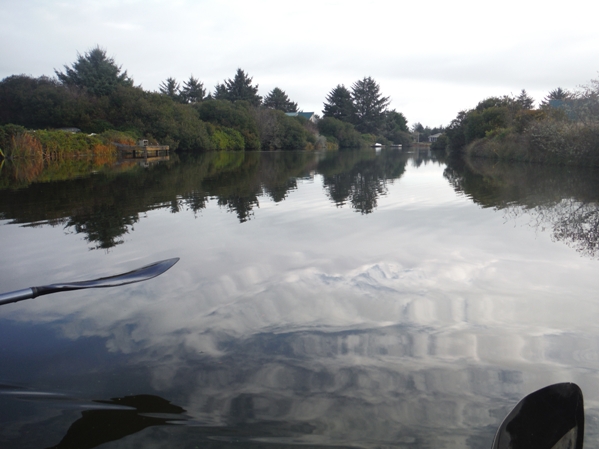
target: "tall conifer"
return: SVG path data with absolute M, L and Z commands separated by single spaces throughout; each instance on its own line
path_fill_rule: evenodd
M 291 101 L 285 92 L 276 86 L 269 94 L 265 97 L 263 105 L 268 108 L 280 110 L 284 112 L 297 112 L 298 108 L 297 103 Z
M 324 104 L 323 115 L 325 117 L 330 117 L 347 122 L 353 122 L 355 113 L 355 111 L 350 92 L 344 85 L 337 85 L 327 96 Z

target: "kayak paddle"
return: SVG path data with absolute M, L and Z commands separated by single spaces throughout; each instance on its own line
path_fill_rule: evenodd
M 144 281 L 160 275 L 166 271 L 179 261 L 179 257 L 156 262 L 126 273 L 116 275 L 92 280 L 64 283 L 60 283 L 43 286 L 33 287 L 6 293 L 0 295 L 0 305 L 12 303 L 44 295 L 65 291 L 93 288 L 101 288 L 112 287 Z
M 575 383 L 559 383 L 544 388 L 530 394 L 521 400 L 507 416 L 496 433 L 492 449 L 582 449 L 584 433 L 584 410 L 582 390 Z

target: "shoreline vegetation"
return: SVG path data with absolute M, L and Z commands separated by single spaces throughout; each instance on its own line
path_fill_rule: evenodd
M 8 170 L 10 174 L 9 179 L 5 177 L 0 180 L 0 189 L 10 186 L 16 188 L 25 186 L 34 181 L 41 182 L 48 180 L 64 180 L 83 175 L 117 163 L 117 148 L 114 143 L 133 144 L 134 140 L 127 134 L 113 131 L 108 131 L 98 135 L 90 135 L 61 130 L 29 130 L 19 125 L 0 125 L 0 148 L 3 148 L 0 169 Z M 7 159 L 9 163 L 4 168 Z
M 107 133 L 120 133 L 135 141 L 143 139 L 169 146 L 171 150 L 198 152 L 228 150 L 330 150 L 368 146 L 376 143 L 410 145 L 411 138 L 405 117 L 395 110 L 388 110 L 389 98 L 382 95 L 378 84 L 370 76 L 359 80 L 348 89 L 340 85 L 328 96 L 323 119 L 312 113 L 304 113 L 279 87 L 275 88 L 264 98 L 258 94 L 258 86 L 248 74 L 239 68 L 233 78 L 217 84 L 212 92 L 207 92 L 202 82 L 192 76 L 181 84 L 173 78 L 168 78 L 161 84 L 158 92 L 148 91 L 139 86 L 99 46 L 82 55 L 70 66 L 65 65 L 63 71 L 55 70 L 55 77 L 14 75 L 0 81 L 0 123 L 4 128 L 4 137 L 0 135 L 0 147 L 6 156 L 42 153 L 45 159 L 82 152 L 85 140 L 88 152 L 113 142 L 102 138 Z M 64 134 L 53 134 L 64 128 L 77 128 L 89 137 L 68 137 Z M 68 148 L 62 151 L 52 144 L 59 140 Z
M 514 161 L 560 165 L 599 166 L 599 80 L 591 80 L 590 85 L 582 87 L 579 91 L 571 92 L 558 88 L 550 92 L 541 103 L 538 108 L 534 108 L 534 101 L 523 89 L 518 96 L 491 97 L 482 101 L 473 109 L 460 112 L 445 131 L 444 135 L 435 144 L 446 148 L 449 155 L 468 158 L 480 157 L 503 161 Z
M 22 159 L 38 159 L 44 161 L 58 161 L 70 157 L 116 157 L 116 144 L 122 144 L 131 145 L 135 144 L 135 139 L 126 133 L 111 130 L 98 134 L 88 134 L 66 130 L 30 130 L 18 125 L 9 124 L 4 126 L 0 125 L 0 148 L 4 149 L 2 155 L 7 159 L 13 160 Z
M 181 84 L 170 76 L 161 84 L 158 92 L 148 91 L 139 86 L 99 46 L 87 52 L 62 71 L 55 70 L 55 78 L 12 75 L 0 81 L 0 160 L 25 158 L 43 161 L 56 161 L 72 156 L 117 157 L 115 143 L 132 144 L 140 139 L 169 146 L 173 150 L 192 152 L 266 150 L 332 150 L 367 147 L 377 143 L 385 145 L 419 146 L 430 139 L 430 150 L 444 150 L 449 156 L 551 164 L 599 166 L 599 79 L 573 92 L 558 88 L 550 92 L 537 108 L 524 89 L 519 95 L 485 98 L 473 109 L 460 111 L 448 127 L 429 128 L 417 123 L 410 128 L 404 114 L 388 108 L 390 100 L 381 93 L 379 84 L 370 77 L 365 77 L 350 86 L 338 85 L 329 92 L 324 101 L 323 117 L 303 111 L 277 86 L 263 98 L 252 78 L 240 68 L 232 78 L 217 84 L 211 93 L 193 75 Z M 75 127 L 83 133 L 71 134 L 60 130 Z

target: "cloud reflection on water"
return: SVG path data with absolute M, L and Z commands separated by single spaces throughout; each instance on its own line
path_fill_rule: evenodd
M 559 294 L 549 295 L 542 291 L 520 308 L 521 298 L 510 296 L 524 289 L 534 295 L 534 286 L 497 277 L 498 261 L 464 261 L 456 253 L 453 259 L 429 260 L 407 269 L 397 262 L 379 262 L 332 274 L 313 268 L 290 270 L 282 275 L 274 270 L 247 270 L 192 285 L 187 296 L 171 296 L 159 286 L 108 303 L 88 297 L 78 301 L 58 300 L 52 308 L 64 306 L 75 318 L 59 324 L 67 337 L 102 336 L 109 351 L 128 353 L 131 365 L 149 368 L 155 390 L 185 397 L 178 402 L 203 426 L 239 427 L 240 423 L 262 425 L 269 422 L 308 423 L 316 428 L 306 435 L 280 436 L 273 440 L 290 438 L 312 444 L 349 444 L 356 441 L 404 441 L 417 447 L 466 445 L 473 438 L 487 438 L 501 419 L 506 397 L 515 399 L 540 385 L 566 379 L 585 385 L 597 371 L 598 345 L 577 324 L 579 313 L 568 320 Z M 502 295 L 492 292 L 496 282 L 502 285 Z M 598 306 L 591 306 L 584 313 L 595 314 Z M 590 402 L 597 399 L 594 391 L 587 392 Z M 242 288 L 231 279 L 244 278 Z
M 208 200 L 200 220 L 190 214 L 173 214 L 166 210 L 152 210 L 138 223 L 130 241 L 116 248 L 109 260 L 139 255 L 149 248 L 157 255 L 175 249 L 182 262 L 160 279 L 110 292 L 79 292 L 0 310 L 4 318 L 56 328 L 70 341 L 100 338 L 106 351 L 101 360 L 115 354 L 126 356 L 126 364 L 106 368 L 115 385 L 129 378 L 129 385 L 143 385 L 144 372 L 153 391 L 187 410 L 199 429 L 169 429 L 167 434 L 181 442 L 195 436 L 325 444 L 355 444 L 369 448 L 393 444 L 408 447 L 489 447 L 494 431 L 511 404 L 533 390 L 558 381 L 575 381 L 583 388 L 590 418 L 596 419 L 598 406 L 599 338 L 594 318 L 598 315 L 596 261 L 581 258 L 564 245 L 555 245 L 546 234 L 534 235 L 529 228 L 506 223 L 503 213 L 474 204 L 465 196 L 456 197 L 451 186 L 442 178 L 443 166 L 413 166 L 378 199 L 376 213 L 360 215 L 346 208 L 338 209 L 321 193 L 326 187 L 322 175 L 298 184 L 285 201 L 272 204 L 263 199 L 254 219 L 241 225 Z M 153 431 L 111 445 L 118 448 L 137 440 L 148 446 L 161 439 Z M 73 388 L 96 389 L 74 378 Z M 25 229 L 7 226 L 7 233 L 22 235 Z M 599 429 L 589 428 L 589 435 L 596 436 Z

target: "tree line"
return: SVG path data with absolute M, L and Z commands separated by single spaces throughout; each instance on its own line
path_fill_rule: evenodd
M 275 89 L 264 104 L 257 94 L 257 87 L 243 70 L 239 69 L 234 78 L 219 85 L 214 95 L 206 95 L 202 83 L 192 76 L 180 89 L 177 82 L 171 78 L 162 83 L 159 92 L 147 91 L 135 85 L 130 76 L 102 49 L 97 47 L 82 55 L 70 66 L 65 66 L 63 71 L 55 71 L 56 78 L 44 76 L 37 78 L 24 75 L 12 75 L 0 81 L 0 125 L 13 124 L 32 129 L 57 129 L 67 127 L 76 127 L 87 133 L 99 134 L 111 129 L 127 133 L 135 139 L 143 137 L 181 150 L 302 149 L 313 149 L 318 143 L 314 125 L 301 117 L 288 117 L 283 110 L 297 107 L 281 89 Z
M 446 146 L 449 153 L 455 155 L 490 157 L 496 159 L 579 165 L 599 165 L 599 80 L 592 80 L 590 84 L 576 91 L 569 91 L 559 87 L 549 92 L 536 109 L 533 100 L 524 89 L 517 95 L 509 95 L 487 98 L 478 103 L 474 109 L 460 111 L 445 131 L 445 137 L 439 144 Z
M 258 86 L 244 70 L 238 69 L 233 77 L 217 84 L 212 92 L 208 91 L 202 82 L 192 75 L 181 83 L 171 76 L 161 83 L 157 92 L 143 90 L 101 47 L 96 47 L 82 54 L 78 54 L 75 62 L 55 71 L 55 77 L 42 76 L 37 78 L 25 75 L 12 75 L 0 81 L 0 125 L 15 124 L 31 129 L 58 129 L 68 127 L 76 127 L 87 133 L 101 134 L 109 130 L 117 130 L 135 139 L 144 138 L 182 150 L 225 150 L 318 149 L 342 147 L 357 147 L 377 141 L 384 143 L 409 143 L 407 121 L 401 113 L 388 110 L 389 98 L 381 96 L 379 86 L 371 77 L 355 82 L 350 91 L 338 85 L 327 98 L 323 118 L 317 125 L 300 116 L 290 116 L 285 113 L 297 112 L 300 106 L 277 86 L 263 98 L 258 93 Z
M 443 126 L 434 127 L 424 126 L 418 121 L 417 123 L 413 124 L 411 128 L 414 140 L 417 142 L 428 142 L 429 137 L 436 134 L 443 134 L 445 131 L 445 127 Z M 431 145 L 431 149 L 443 149 L 445 148 L 438 148 L 439 144 Z
M 276 87 L 263 99 L 258 93 L 258 85 L 252 85 L 253 79 L 246 74 L 242 69 L 238 69 L 234 77 L 216 85 L 213 94 L 207 91 L 202 82 L 192 76 L 181 85 L 175 78 L 169 77 L 159 85 L 159 91 L 176 102 L 187 104 L 193 104 L 208 100 L 226 100 L 231 102 L 240 101 L 245 101 L 254 107 L 262 107 L 279 110 L 286 113 L 298 111 L 298 104 L 290 100 L 284 91 Z
M 348 89 L 343 85 L 338 85 L 328 93 L 324 105 L 323 118 L 319 123 L 319 129 L 321 133 L 331 138 L 341 146 L 353 147 L 358 146 L 361 140 L 374 141 L 384 144 L 400 144 L 410 146 L 411 140 L 405 116 L 395 110 L 388 110 L 389 98 L 382 95 L 379 84 L 370 77 L 366 77 L 357 81 Z

